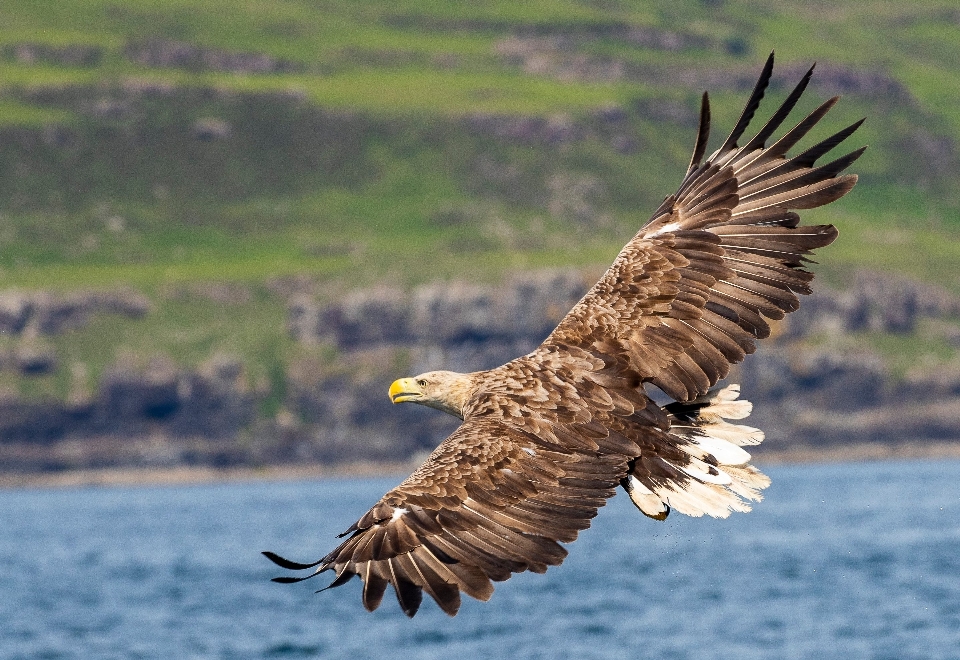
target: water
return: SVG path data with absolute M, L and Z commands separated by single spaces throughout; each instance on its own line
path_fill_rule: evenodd
M 489 604 L 467 599 L 455 620 L 443 615 L 428 598 L 414 621 L 402 616 L 390 591 L 376 614 L 366 614 L 359 602 L 359 581 L 318 595 L 313 591 L 326 583 L 278 585 L 267 581 L 279 571 L 257 553 L 267 548 L 299 560 L 314 560 L 334 546 L 333 534 L 347 527 L 396 480 L 336 480 L 173 487 L 0 491 L 0 658 L 576 658 L 727 658 L 960 659 L 960 461 L 784 466 L 767 470 L 775 482 L 754 512 L 719 521 L 673 515 L 663 524 L 641 517 L 622 495 L 615 498 L 574 545 L 564 565 L 543 575 L 522 574 L 498 586 Z

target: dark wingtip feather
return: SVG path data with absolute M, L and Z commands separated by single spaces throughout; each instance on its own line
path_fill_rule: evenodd
M 823 155 L 829 152 L 857 130 L 862 125 L 866 118 L 863 118 L 806 150 L 799 154 L 791 160 L 793 163 L 810 167 Z
M 337 535 L 337 538 L 342 538 L 350 534 L 359 530 L 358 523 L 353 523 L 348 529 L 341 533 Z
M 775 132 L 790 113 L 806 89 L 813 74 L 816 64 L 811 66 L 780 107 L 751 141 L 744 147 L 744 151 L 748 152 L 754 149 L 763 147 L 767 139 Z
M 819 207 L 837 200 L 847 194 L 854 187 L 859 177 L 855 174 L 847 174 L 831 179 L 832 183 L 818 190 L 814 193 L 796 199 L 790 202 L 790 208 L 799 209 L 806 209 Z
M 330 589 L 338 587 L 350 581 L 356 574 L 350 571 L 344 570 L 326 587 L 318 590 L 314 593 L 319 593 Z M 318 574 L 317 572 L 308 577 L 312 577 Z M 307 579 L 306 577 L 301 579 Z
M 263 551 L 262 554 L 276 565 L 291 570 L 303 570 L 315 567 L 320 564 L 322 560 L 308 564 L 305 564 L 289 560 L 269 551 Z
M 398 602 L 405 615 L 411 618 L 417 613 L 422 602 L 422 588 L 409 581 L 398 577 L 393 583 Z
M 839 100 L 840 96 L 834 96 L 823 103 L 800 122 L 792 129 L 785 134 L 773 145 L 767 150 L 767 155 L 771 157 L 783 156 L 788 152 L 790 148 L 806 135 L 809 130 L 820 121 L 823 117 Z
M 721 154 L 737 146 L 737 142 L 750 123 L 764 95 L 765 90 L 769 83 L 772 73 L 774 62 L 774 52 L 771 52 L 762 70 L 759 78 L 744 109 L 733 130 L 719 150 Z
M 701 99 L 701 106 L 697 139 L 687 172 L 688 176 L 695 168 L 699 166 L 705 152 L 709 137 L 711 116 L 710 112 L 709 97 L 708 93 L 704 92 Z
M 868 147 L 865 145 L 850 153 L 828 164 L 823 168 L 830 168 L 835 169 L 838 173 L 842 171 L 861 157 Z
M 284 584 L 290 584 L 295 583 L 306 580 L 311 578 L 317 574 L 312 574 L 304 577 L 276 577 L 271 579 L 272 583 L 273 582 Z
M 362 592 L 361 600 L 364 607 L 368 612 L 373 612 L 379 607 L 382 601 L 388 582 L 375 574 L 369 572 L 370 565 L 368 564 Z

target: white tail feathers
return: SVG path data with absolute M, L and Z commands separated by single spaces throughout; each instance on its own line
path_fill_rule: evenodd
M 743 425 L 735 425 L 721 421 L 713 423 L 706 423 L 700 428 L 705 436 L 736 445 L 756 445 L 761 443 L 764 438 L 763 432 L 756 428 Z
M 657 520 L 664 520 L 667 516 L 669 512 L 669 508 L 661 498 L 648 488 L 632 474 L 623 484 L 632 501 L 639 510 L 646 515 Z
M 743 465 L 749 462 L 751 457 L 749 453 L 734 444 L 723 439 L 708 435 L 694 436 L 691 440 L 702 449 L 704 453 L 714 456 L 719 463 L 723 465 Z
M 712 421 L 718 421 L 722 419 L 742 419 L 748 417 L 752 410 L 752 403 L 746 400 L 739 400 L 740 388 L 739 384 L 732 384 L 724 388 L 712 390 L 696 402 L 705 399 L 710 402 L 709 406 L 700 410 L 700 416 L 704 419 L 708 419 Z
M 738 399 L 740 388 L 736 384 L 721 388 L 715 388 L 696 400 L 685 403 L 673 403 L 665 406 L 671 423 L 668 436 L 674 446 L 682 451 L 682 457 L 668 459 L 658 456 L 654 459 L 637 460 L 630 477 L 622 483 L 641 513 L 659 520 L 665 519 L 671 508 L 690 516 L 708 515 L 724 519 L 733 511 L 750 511 L 749 501 L 762 500 L 760 491 L 769 485 L 770 479 L 749 464 L 750 454 L 740 447 L 759 444 L 764 438 L 762 431 L 748 426 L 731 424 L 725 419 L 744 419 L 753 410 L 750 402 Z

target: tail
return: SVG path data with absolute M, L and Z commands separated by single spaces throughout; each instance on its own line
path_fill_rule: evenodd
M 687 515 L 699 517 L 705 514 L 724 519 L 733 511 L 750 511 L 749 501 L 761 501 L 760 491 L 770 485 L 770 479 L 748 463 L 752 456 L 741 447 L 760 444 L 764 437 L 763 432 L 753 427 L 728 423 L 727 419 L 737 420 L 747 417 L 753 408 L 751 402 L 738 399 L 740 387 L 735 384 L 723 388 L 715 387 L 699 398 L 688 402 L 674 402 L 663 407 L 671 422 L 664 445 L 677 449 L 668 455 L 641 456 L 632 463 L 630 474 L 620 482 L 641 513 L 658 520 L 664 520 L 672 508 Z

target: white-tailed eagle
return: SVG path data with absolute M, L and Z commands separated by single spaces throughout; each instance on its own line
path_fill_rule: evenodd
M 280 582 L 294 582 L 332 570 L 334 588 L 359 575 L 363 583 L 362 602 L 369 611 L 378 607 L 389 583 L 408 617 L 417 613 L 425 590 L 449 616 L 458 613 L 462 592 L 481 600 L 490 599 L 494 582 L 526 570 L 541 572 L 562 562 L 567 552 L 560 544 L 573 542 L 620 484 L 643 514 L 662 521 L 672 508 L 687 515 L 724 517 L 733 511 L 748 511 L 770 480 L 749 464 L 750 456 L 742 447 L 761 442 L 761 431 L 726 421 L 745 418 L 752 409 L 735 384 L 720 389 L 716 384 L 771 331 L 766 319 L 781 319 L 799 307 L 798 294 L 808 294 L 813 275 L 804 268 L 813 249 L 829 245 L 838 235 L 833 225 L 802 226 L 795 210 L 819 207 L 850 192 L 858 177 L 841 173 L 865 151 L 863 147 L 819 167 L 816 162 L 858 128 L 862 120 L 794 156 L 787 153 L 839 99 L 826 101 L 778 139 L 771 139 L 800 97 L 814 72 L 812 68 L 754 137 L 739 143 L 767 88 L 774 62 L 771 54 L 734 129 L 717 151 L 704 160 L 710 120 L 708 97 L 703 95 L 698 133 L 690 165 L 676 193 L 667 198 L 600 279 L 536 350 L 492 370 L 463 374 L 440 371 L 394 381 L 389 392 L 393 402 L 417 402 L 455 415 L 464 421 L 413 474 L 389 492 L 343 534 L 347 539 L 316 563 L 304 564 L 263 553 L 286 570 L 313 570 L 308 576 L 275 578 Z M 674 402 L 658 406 L 643 388 L 648 383 L 664 391 Z

